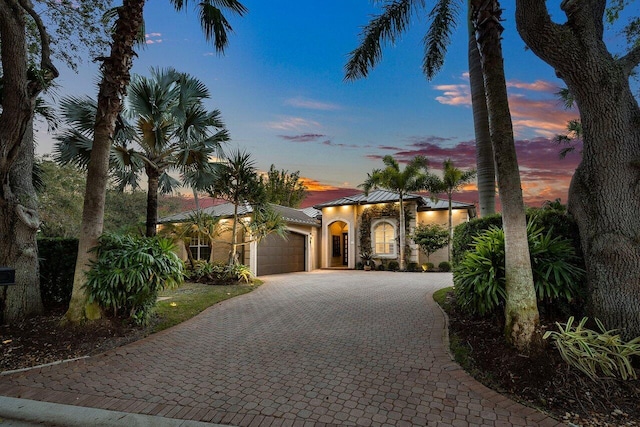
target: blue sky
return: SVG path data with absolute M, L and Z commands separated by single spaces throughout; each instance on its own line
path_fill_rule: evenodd
M 212 92 L 209 107 L 220 109 L 232 137 L 229 148 L 239 147 L 252 153 L 260 169 L 267 170 L 272 163 L 278 168 L 301 172 L 311 190 L 332 190 L 325 194 L 330 198 L 344 190 L 351 193 L 371 170 L 382 165 L 380 158 L 388 153 L 404 161 L 416 154 L 427 155 L 434 170 L 449 156 L 459 168 L 474 167 L 473 128 L 467 78 L 467 32 L 464 24 L 457 28 L 443 69 L 433 81 L 427 81 L 421 72 L 422 40 L 426 26 L 426 13 L 416 16 L 410 29 L 396 45 L 385 47 L 382 63 L 373 70 L 368 78 L 348 83 L 343 80 L 348 53 L 358 45 L 361 28 L 377 10 L 368 0 L 328 0 L 321 2 L 283 0 L 269 1 L 244 0 L 249 12 L 244 18 L 229 16 L 234 32 L 224 56 L 216 55 L 212 46 L 205 41 L 195 11 L 176 13 L 167 1 L 148 1 L 145 11 L 147 46 L 135 60 L 134 73 L 147 74 L 150 67 L 172 67 L 200 78 Z M 554 94 L 563 83 L 555 77 L 553 70 L 526 50 L 514 27 L 512 2 L 504 2 L 506 20 L 503 46 L 512 113 L 518 145 L 525 200 L 534 207 L 544 200 L 559 197 L 566 202 L 569 179 L 579 160 L 578 153 L 559 161 L 557 147 L 549 142 L 577 112 L 564 110 Z M 62 94 L 96 95 L 97 66 L 89 62 L 81 66 L 77 74 L 63 68 L 59 82 Z M 50 136 L 40 134 L 39 154 L 51 152 Z M 478 201 L 470 185 L 457 199 Z M 610 45 L 622 47 L 622 39 L 612 35 Z

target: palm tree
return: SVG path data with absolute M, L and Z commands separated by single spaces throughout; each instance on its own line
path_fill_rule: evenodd
M 409 192 L 420 191 L 426 189 L 428 185 L 429 176 L 425 173 L 427 168 L 428 163 L 426 158 L 422 156 L 416 156 L 408 163 L 403 171 L 401 171 L 398 161 L 388 154 L 382 159 L 386 169 L 376 169 L 369 173 L 366 181 L 359 185 L 367 196 L 371 189 L 380 188 L 386 189 L 397 193 L 399 197 L 400 211 L 399 225 L 400 267 L 401 271 L 405 269 L 405 238 L 406 233 L 405 226 L 404 196 Z
M 525 212 L 511 118 L 508 101 L 501 43 L 501 9 L 498 1 L 471 0 L 472 18 L 476 31 L 487 98 L 487 105 L 491 116 L 490 127 L 495 159 L 505 238 L 505 275 L 507 296 L 505 307 L 505 335 L 510 343 L 523 353 L 529 352 L 536 343 L 536 331 L 539 319 L 527 237 Z
M 207 112 L 201 103 L 210 96 L 207 88 L 198 80 L 186 74 L 168 70 L 152 70 L 151 78 L 136 76 L 129 89 L 125 110 L 118 123 L 111 152 L 110 168 L 122 191 L 127 186 L 134 188 L 138 187 L 142 174 L 147 176 L 147 210 L 146 233 L 150 237 L 156 234 L 158 199 L 158 192 L 169 193 L 181 184 L 204 186 L 205 176 L 211 178 L 213 172 L 208 157 L 219 152 L 221 143 L 229 139 L 218 110 Z M 92 142 L 93 122 L 97 105 L 89 98 L 71 98 L 62 100 L 62 113 L 70 127 L 56 137 L 56 160 L 61 164 L 73 162 L 86 168 L 93 147 Z M 180 172 L 182 180 L 177 180 L 168 174 L 172 171 Z M 125 117 L 135 121 L 134 126 L 126 122 Z
M 258 175 L 255 163 L 248 152 L 237 149 L 227 156 L 225 161 L 218 165 L 215 170 L 213 180 L 207 189 L 211 197 L 223 199 L 234 205 L 233 221 L 231 232 L 231 250 L 229 258 L 229 265 L 238 264 L 239 260 L 238 248 L 242 245 L 247 244 L 247 240 L 239 242 L 239 227 L 243 228 L 251 234 L 253 240 L 259 240 L 274 231 L 283 236 L 285 232 L 285 224 L 282 218 L 272 211 L 266 201 L 266 191 Z M 248 225 L 239 219 L 239 207 L 244 204 L 250 206 L 253 213 L 253 219 Z
M 443 192 L 447 194 L 448 202 L 448 225 L 449 229 L 448 248 L 448 260 L 451 261 L 451 243 L 453 235 L 452 214 L 452 199 L 453 193 L 459 190 L 461 186 L 469 182 L 477 175 L 475 170 L 464 171 L 455 167 L 450 158 L 443 162 L 443 178 L 436 175 L 431 175 L 431 179 L 429 191 L 433 194 L 441 193 Z
M 93 135 L 93 147 L 87 173 L 87 181 L 93 183 L 86 189 L 84 201 L 83 213 L 72 295 L 69 308 L 65 316 L 66 321 L 74 323 L 101 316 L 99 310 L 85 310 L 87 303 L 87 295 L 84 288 L 86 282 L 85 275 L 90 261 L 94 256 L 92 250 L 97 244 L 102 230 L 112 137 L 115 132 L 117 118 L 121 111 L 123 98 L 130 80 L 130 71 L 135 53 L 133 47 L 139 35 L 143 19 L 144 0 L 123 0 L 122 6 L 117 9 L 117 17 L 114 27 L 110 55 L 102 59 L 102 78 L 99 86 L 98 105 Z M 238 0 L 228 0 L 221 2 L 210 0 L 202 0 L 198 5 L 200 21 L 207 40 L 212 40 L 217 51 L 223 53 L 228 41 L 227 32 L 233 30 L 221 11 L 243 15 L 248 11 Z M 187 0 L 170 0 L 178 11 L 185 9 L 190 2 Z
M 476 156 L 478 171 L 478 188 L 481 216 L 495 213 L 495 171 L 493 153 L 490 136 L 484 85 L 474 30 L 469 16 L 467 20 L 469 29 L 469 47 L 468 52 L 470 83 L 476 142 Z M 363 32 L 360 46 L 350 53 L 350 58 L 345 68 L 347 81 L 366 77 L 371 69 L 380 62 L 382 55 L 382 44 L 387 41 L 393 44 L 407 28 L 414 12 L 426 6 L 424 0 L 398 0 L 386 2 L 383 13 L 371 20 Z M 423 72 L 430 81 L 442 67 L 452 32 L 455 27 L 460 0 L 437 0 L 429 15 L 431 23 L 424 38 L 424 49 Z

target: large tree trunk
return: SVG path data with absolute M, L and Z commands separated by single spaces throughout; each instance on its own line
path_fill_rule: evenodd
M 399 244 L 400 248 L 399 253 L 400 258 L 399 267 L 401 271 L 405 271 L 405 236 L 406 232 L 405 227 L 405 219 L 404 200 L 404 196 L 402 190 L 399 194 L 400 209 L 399 210 L 399 228 L 400 226 L 399 235 Z
M 561 6 L 568 18 L 567 24 L 562 26 L 552 23 L 544 3 L 519 0 L 517 4 L 517 23 L 520 34 L 533 52 L 556 69 L 557 74 L 564 80 L 576 101 L 584 131 L 582 160 L 573 177 L 569 192 L 569 210 L 578 223 L 587 272 L 591 314 L 603 321 L 607 328 L 620 329 L 626 338 L 640 336 L 640 110 L 629 86 L 629 75 L 640 61 L 640 45 L 621 58 L 614 58 L 608 51 L 603 41 L 603 14 L 607 3 L 603 0 L 592 0 L 584 2 L 564 1 Z
M 495 200 L 496 196 L 495 179 L 495 169 L 494 156 L 489 127 L 489 118 L 487 108 L 487 103 L 481 66 L 481 60 L 477 45 L 474 27 L 469 15 L 468 20 L 469 40 L 468 51 L 469 75 L 476 148 L 477 182 L 479 202 L 479 216 L 483 217 L 495 213 Z M 469 12 L 471 8 L 469 4 Z
M 532 273 L 526 228 L 526 220 L 511 119 L 508 102 L 500 37 L 503 29 L 500 23 L 501 10 L 498 1 L 472 0 L 472 14 L 480 53 L 489 113 L 491 137 L 495 159 L 500 200 L 502 207 L 503 225 L 505 237 L 505 274 L 506 282 L 505 333 L 507 340 L 521 352 L 530 352 L 537 343 L 537 329 L 539 317 Z
M 36 234 L 39 224 L 37 212 L 37 199 L 32 184 L 33 148 L 33 116 L 36 99 L 46 83 L 59 75 L 49 59 L 48 37 L 41 21 L 30 5 L 8 0 L 2 0 L 0 4 L 0 44 L 3 82 L 2 112 L 0 116 L 0 266 L 16 268 L 16 285 L 0 288 L 0 320 L 10 323 L 39 312 L 43 309 L 40 297 Z M 30 13 L 41 35 L 41 80 L 30 81 L 27 73 L 26 30 L 25 13 Z
M 117 118 L 122 108 L 122 100 L 130 80 L 130 74 L 134 53 L 133 46 L 143 19 L 144 0 L 124 0 L 123 5 L 118 8 L 118 17 L 112 43 L 110 56 L 104 60 L 98 98 L 98 106 L 94 131 L 94 138 L 88 170 L 81 229 L 72 296 L 69 308 L 65 316 L 66 320 L 75 323 L 100 317 L 100 312 L 92 305 L 87 305 L 87 296 L 84 286 L 86 279 L 85 275 L 94 256 L 91 249 L 95 247 L 103 228 L 104 210 L 108 177 L 109 155 Z
M 157 231 L 157 221 L 158 199 L 159 178 L 159 174 L 157 170 L 151 166 L 146 166 L 146 172 L 148 180 L 147 208 L 146 225 L 146 236 L 151 237 L 155 236 Z

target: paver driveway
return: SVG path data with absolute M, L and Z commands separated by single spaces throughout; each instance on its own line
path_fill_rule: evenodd
M 0 394 L 7 396 L 241 426 L 316 425 L 421 425 L 552 426 L 561 424 L 530 408 L 526 408 L 495 393 L 476 382 L 451 361 L 446 350 L 445 318 L 431 298 L 433 291 L 450 283 L 451 275 L 444 273 L 425 274 L 343 271 L 317 271 L 265 277 L 265 284 L 252 293 L 223 302 L 179 326 L 102 355 L 83 360 L 0 377 Z

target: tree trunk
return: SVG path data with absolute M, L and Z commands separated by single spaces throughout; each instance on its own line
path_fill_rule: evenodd
M 82 222 L 72 295 L 69 308 L 65 316 L 65 320 L 75 323 L 100 317 L 100 313 L 94 305 L 87 305 L 87 296 L 84 286 L 86 282 L 85 272 L 88 271 L 91 260 L 96 259 L 91 249 L 97 246 L 98 239 L 103 229 L 104 210 L 108 177 L 109 155 L 117 118 L 122 108 L 122 100 L 130 80 L 130 74 L 134 53 L 133 46 L 143 19 L 144 0 L 124 0 L 122 6 L 118 8 L 118 16 L 112 42 L 110 56 L 104 60 L 102 67 L 103 75 L 98 94 L 98 106 L 94 131 L 94 138 L 87 175 L 87 184 L 85 193 Z
M 232 230 L 232 234 L 231 251 L 229 259 L 229 265 L 233 265 L 238 263 L 237 245 L 237 234 L 238 212 L 238 201 L 234 201 L 234 210 Z
M 573 177 L 569 192 L 569 211 L 575 218 L 579 228 L 587 275 L 589 294 L 589 308 L 592 315 L 602 320 L 607 328 L 620 330 L 625 338 L 640 337 L 640 186 L 638 178 L 640 171 L 640 110 L 629 85 L 630 74 L 640 61 L 640 46 L 636 47 L 623 57 L 615 58 L 608 52 L 603 40 L 603 27 L 604 1 L 592 0 L 584 4 L 566 0 L 561 6 L 568 18 L 568 23 L 562 26 L 552 23 L 544 4 L 526 1 L 517 1 L 517 17 L 518 31 L 532 51 L 556 70 L 574 96 L 579 110 L 584 133 L 582 159 Z
M 490 119 L 490 128 L 496 167 L 500 200 L 502 205 L 503 225 L 505 237 L 505 274 L 506 282 L 505 333 L 507 340 L 521 352 L 528 353 L 537 345 L 537 329 L 539 317 L 532 273 L 526 228 L 526 220 L 511 119 L 508 102 L 500 37 L 503 29 L 500 23 L 501 10 L 498 1 L 472 0 L 472 13 L 481 60 Z
M 146 236 L 151 237 L 155 236 L 157 231 L 157 221 L 158 199 L 159 177 L 159 172 L 151 166 L 146 166 L 146 172 L 148 180 L 147 208 L 146 225 Z
M 452 194 L 448 192 L 448 225 L 449 229 L 448 246 L 448 262 L 451 262 L 452 243 L 453 235 L 452 212 Z
M 0 266 L 16 268 L 16 285 L 0 288 L 0 321 L 11 323 L 42 311 L 42 304 L 40 296 L 36 234 L 39 224 L 37 209 L 37 199 L 32 183 L 33 149 L 33 115 L 36 99 L 43 87 L 43 81 L 30 81 L 27 74 L 26 25 L 24 10 L 19 3 L 11 1 L 0 1 L 0 21 L 1 59 L 3 74 L 3 88 L 2 111 L 0 115 Z M 42 42 L 42 75 L 46 81 L 57 77 L 57 72 L 48 59 L 48 40 L 45 33 Z
M 476 148 L 477 180 L 479 203 L 479 216 L 483 217 L 495 213 L 495 200 L 496 196 L 495 181 L 495 169 L 494 156 L 489 127 L 489 118 L 487 108 L 487 103 L 481 66 L 481 61 L 476 40 L 474 27 L 470 17 L 468 17 L 469 40 L 468 51 L 469 75 Z
M 399 194 L 400 207 L 399 214 L 399 221 L 400 229 L 399 234 L 400 258 L 399 267 L 401 271 L 405 271 L 405 233 L 406 235 L 405 224 L 404 197 L 402 190 Z

